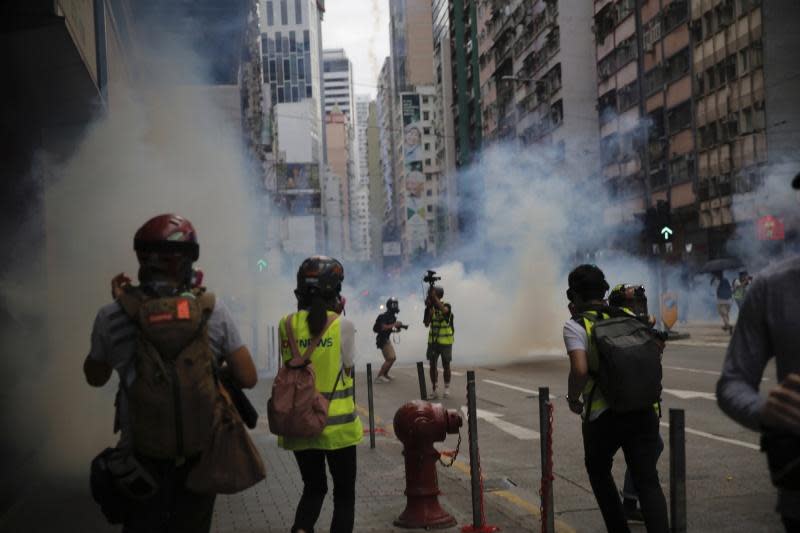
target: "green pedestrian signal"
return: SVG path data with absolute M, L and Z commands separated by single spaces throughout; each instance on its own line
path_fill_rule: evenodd
M 673 233 L 673 230 L 667 226 L 665 226 L 661 229 L 660 233 L 662 234 L 665 241 L 668 241 Z
M 266 260 L 263 259 L 259 259 L 256 264 L 259 273 L 260 272 L 264 272 L 267 268 L 268 265 Z

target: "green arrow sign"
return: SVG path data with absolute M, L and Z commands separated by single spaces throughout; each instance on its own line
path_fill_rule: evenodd
M 665 241 L 669 240 L 669 236 L 673 234 L 673 230 L 667 226 L 666 226 L 662 228 L 660 232 L 663 236 Z
M 259 272 L 264 272 L 267 268 L 267 262 L 263 259 L 258 260 L 258 261 L 256 265 L 258 269 Z

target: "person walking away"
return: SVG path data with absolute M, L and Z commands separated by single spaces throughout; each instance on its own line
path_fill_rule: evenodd
M 327 423 L 321 434 L 314 437 L 278 437 L 279 446 L 294 453 L 303 482 L 303 492 L 296 510 L 292 533 L 313 533 L 327 492 L 326 461 L 333 481 L 334 510 L 330 529 L 331 533 L 349 533 L 353 531 L 355 514 L 356 446 L 362 439 L 363 429 L 355 408 L 353 379 L 351 374 L 355 358 L 355 329 L 353 323 L 334 312 L 340 300 L 341 285 L 344 279 L 344 268 L 338 260 L 323 255 L 307 258 L 298 269 L 296 293 L 298 312 L 282 317 L 279 327 L 281 354 L 284 364 L 293 358 L 287 326 L 291 328 L 291 337 L 303 352 L 315 337 L 320 337 L 318 344 L 309 357 L 314 369 L 316 390 L 329 399 Z
M 752 280 L 747 271 L 741 271 L 738 278 L 733 281 L 732 288 L 732 294 L 738 310 L 741 310 L 741 307 L 744 300 L 745 294 L 749 285 Z
M 771 473 L 778 490 L 777 510 L 788 533 L 800 533 L 800 352 L 798 348 L 798 334 L 800 327 L 800 287 L 800 256 L 796 255 L 766 269 L 758 274 L 748 289 L 743 302 L 736 328 L 728 348 L 720 377 L 716 389 L 718 405 L 727 415 L 747 428 L 762 433 L 762 448 L 766 450 Z M 775 359 L 778 384 L 771 388 L 766 397 L 760 396 L 759 389 L 765 367 L 771 358 Z M 775 475 L 782 467 L 792 464 L 794 468 L 785 468 L 783 479 Z M 793 187 L 800 190 L 800 173 L 793 180 Z
M 611 472 L 614 454 L 621 447 L 639 496 L 644 522 L 649 533 L 665 533 L 669 532 L 666 501 L 658 478 L 659 434 L 658 397 L 660 393 L 660 353 L 663 348 L 655 338 L 640 333 L 652 330 L 638 320 L 626 321 L 631 315 L 606 306 L 604 299 L 608 286 L 603 272 L 596 265 L 579 265 L 569 275 L 567 296 L 570 301 L 570 309 L 576 316 L 565 323 L 563 330 L 564 341 L 570 361 L 567 402 L 571 411 L 581 415 L 586 469 L 607 530 L 613 533 L 629 533 L 629 529 L 620 496 Z M 641 397 L 631 398 L 630 390 L 619 390 L 631 382 L 630 372 L 616 376 L 603 375 L 600 370 L 600 354 L 597 343 L 598 330 L 612 331 L 602 323 L 607 320 L 620 327 L 633 328 L 629 339 L 648 338 L 641 355 L 649 360 L 648 373 L 632 377 L 649 385 Z M 619 398 L 625 398 L 634 403 L 624 404 Z M 613 314 L 620 320 L 610 320 Z
M 83 366 L 86 382 L 95 388 L 108 383 L 113 370 L 117 371 L 120 383 L 116 403 L 115 430 L 121 436 L 113 455 L 132 468 L 124 479 L 115 480 L 130 493 L 153 494 L 122 513 L 123 533 L 202 533 L 210 530 L 215 494 L 196 494 L 185 487 L 187 476 L 202 454 L 212 424 L 213 406 L 219 395 L 212 368 L 228 373 L 239 387 L 253 388 L 257 381 L 257 373 L 248 349 L 242 342 L 237 328 L 227 308 L 204 288 L 192 287 L 192 264 L 200 257 L 196 230 L 187 219 L 172 213 L 151 218 L 135 233 L 134 246 L 139 264 L 139 286 L 133 287 L 125 273 L 112 279 L 112 295 L 116 300 L 98 310 L 91 335 L 91 347 Z M 177 365 L 173 362 L 178 354 L 193 365 Z M 175 373 L 166 379 L 159 369 L 166 367 Z M 178 395 L 184 408 L 173 399 Z
M 376 383 L 388 383 L 394 379 L 388 373 L 396 360 L 396 355 L 394 347 L 391 341 L 391 334 L 400 330 L 404 325 L 396 319 L 399 312 L 399 303 L 397 298 L 390 297 L 385 304 L 386 311 L 377 317 L 373 329 L 376 334 L 376 346 L 382 353 L 384 362 L 376 378 Z
M 727 331 L 732 334 L 732 327 L 730 323 L 729 315 L 731 306 L 731 300 L 733 295 L 731 285 L 724 276 L 722 270 L 714 273 L 711 284 L 716 283 L 717 309 L 723 321 L 723 331 Z
M 449 387 L 451 380 L 451 373 L 452 349 L 454 341 L 453 315 L 451 305 L 441 300 L 444 295 L 444 288 L 436 286 L 430 286 L 425 303 L 424 325 L 429 328 L 429 333 L 426 357 L 429 362 L 432 391 L 428 399 L 438 399 L 438 394 L 437 390 L 438 378 L 437 360 L 441 357 L 443 370 L 444 389 L 443 398 L 449 397 Z

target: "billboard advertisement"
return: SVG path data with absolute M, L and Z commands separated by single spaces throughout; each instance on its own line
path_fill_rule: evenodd
M 403 93 L 401 97 L 401 107 L 403 131 L 403 171 L 405 186 L 403 196 L 405 205 L 404 214 L 410 253 L 427 246 L 428 234 L 428 229 L 425 217 L 426 208 L 424 202 L 425 176 L 423 172 L 423 160 L 422 139 L 423 129 L 421 125 L 420 95 L 415 93 Z

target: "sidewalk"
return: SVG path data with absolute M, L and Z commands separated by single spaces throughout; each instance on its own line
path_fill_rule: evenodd
M 672 341 L 668 341 L 671 343 L 687 345 L 700 345 L 722 347 L 727 347 L 730 340 L 731 335 L 722 329 L 722 320 L 716 322 L 692 321 L 685 323 L 674 324 L 673 331 L 683 334 L 689 334 L 689 338 Z
M 241 494 L 218 497 L 212 530 L 216 533 L 250 532 L 254 533 L 288 532 L 292 525 L 294 514 L 302 489 L 302 483 L 293 454 L 277 447 L 277 438 L 270 434 L 266 422 L 266 416 L 262 416 L 256 429 L 251 434 L 263 457 L 267 470 L 267 480 Z M 402 445 L 391 432 L 391 424 L 386 424 L 375 422 L 386 433 L 376 435 L 376 449 L 370 449 L 368 434 L 358 448 L 358 471 L 356 491 L 355 532 L 397 532 L 409 530 L 394 527 L 393 522 L 405 508 L 405 479 Z M 458 460 L 452 468 L 437 466 L 442 507 L 456 518 L 458 525 L 447 530 L 455 531 L 471 523 L 472 519 L 468 456 L 468 443 L 463 441 Z M 488 524 L 497 525 L 507 532 L 528 532 L 539 531 L 538 507 L 510 490 L 497 490 L 485 494 L 485 512 Z M 329 491 L 316 530 L 327 531 L 330 523 L 332 510 L 331 484 L 329 478 Z M 253 397 L 265 397 L 269 384 L 266 379 L 258 387 Z M 436 444 L 437 449 L 452 449 L 456 440 L 450 437 L 446 443 Z M 575 531 L 560 521 L 556 530 L 565 533 Z M 363 409 L 359 408 L 364 426 L 369 427 Z

